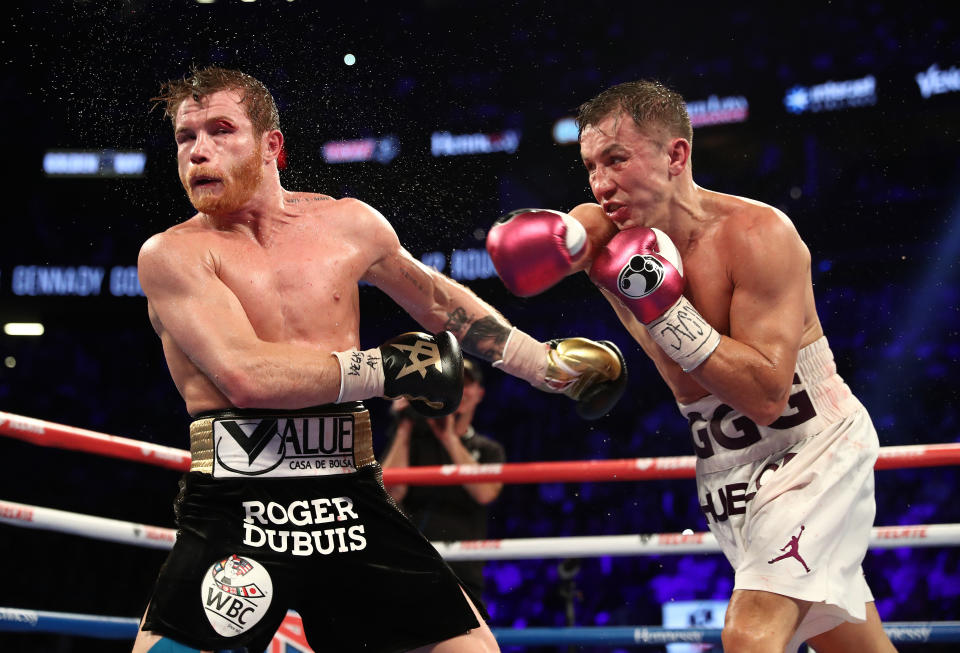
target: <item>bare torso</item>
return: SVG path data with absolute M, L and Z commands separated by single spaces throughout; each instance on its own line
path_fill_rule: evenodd
M 686 286 L 685 295 L 709 323 L 723 335 L 731 336 L 731 307 L 738 271 L 738 261 L 730 242 L 736 238 L 735 231 L 749 230 L 760 220 L 780 219 L 789 224 L 787 217 L 765 205 L 735 196 L 699 189 L 705 214 L 699 222 L 699 230 L 686 242 L 673 241 L 681 255 Z M 653 361 L 679 403 L 690 403 L 710 393 L 691 375 L 682 371 L 653 340 L 642 323 L 614 299 L 611 303 L 626 328 Z M 809 258 L 807 254 L 803 294 L 803 326 L 800 347 L 804 346 L 820 338 L 823 332 L 817 316 L 810 273 Z M 796 237 L 797 246 L 806 254 L 806 250 L 791 224 L 789 228 Z M 595 213 L 602 221 L 603 215 L 598 206 Z
M 211 267 L 216 275 L 235 295 L 258 337 L 263 341 L 305 345 L 328 352 L 348 349 L 359 345 L 359 307 L 358 282 L 379 255 L 379 251 L 363 238 L 362 216 L 351 210 L 351 200 L 336 200 L 324 195 L 284 192 L 284 214 L 268 221 L 257 239 L 244 230 L 225 230 L 214 227 L 200 214 L 168 230 L 164 236 L 182 255 Z M 213 382 L 194 364 L 165 330 L 155 311 L 150 308 L 151 321 L 163 341 L 164 353 L 172 376 L 191 413 L 228 407 L 230 403 Z

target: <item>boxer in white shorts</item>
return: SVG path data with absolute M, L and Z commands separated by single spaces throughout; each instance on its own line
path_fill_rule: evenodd
M 568 214 L 542 209 L 519 209 L 498 220 L 488 233 L 487 248 L 500 277 L 511 291 L 523 297 L 539 293 L 576 271 L 586 271 L 612 306 L 623 325 L 650 358 L 690 422 L 697 454 L 699 501 L 737 576 L 722 635 L 725 650 L 739 652 L 796 650 L 798 642 L 807 641 L 820 653 L 880 653 L 893 651 L 860 570 L 874 513 L 872 470 L 878 439 L 863 408 L 836 374 L 814 301 L 810 254 L 787 215 L 765 203 L 700 188 L 692 178 L 692 130 L 683 97 L 656 81 L 637 81 L 613 86 L 579 107 L 580 153 L 596 203 L 579 205 Z M 504 349 L 502 365 L 519 370 L 536 348 L 515 336 Z M 642 393 L 646 379 L 634 383 Z
M 875 513 L 873 470 L 880 444 L 869 416 L 837 373 L 826 338 L 821 338 L 800 350 L 788 406 L 791 410 L 768 426 L 758 426 L 711 395 L 679 408 L 691 424 L 696 452 L 698 497 L 708 524 L 735 571 L 735 589 L 771 592 L 813 602 L 786 650 L 795 650 L 807 638 L 829 630 L 846 621 L 862 623 L 866 620 L 865 604 L 874 600 L 861 570 Z M 754 440 L 743 449 L 720 448 L 711 434 L 731 445 Z

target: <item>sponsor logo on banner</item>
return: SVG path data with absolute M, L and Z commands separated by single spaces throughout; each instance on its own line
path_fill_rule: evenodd
M 662 470 L 679 469 L 693 469 L 693 464 L 689 457 L 681 456 L 676 456 L 672 457 L 664 457 L 656 459 L 657 468 Z
M 264 617 L 271 603 L 273 594 L 272 581 L 268 572 L 261 564 L 249 558 L 244 558 L 234 554 L 214 563 L 205 574 L 201 587 L 201 598 L 208 621 L 217 633 L 226 637 L 232 637 L 248 631 Z
M 809 112 L 815 113 L 864 106 L 870 106 L 876 104 L 877 98 L 875 77 L 870 75 L 858 79 L 839 81 L 829 81 L 821 84 L 808 87 L 802 86 L 795 86 L 788 91 L 784 98 L 784 103 L 788 112 L 798 114 Z
M 100 296 L 106 268 L 90 266 L 69 267 L 38 265 L 21 265 L 14 267 L 11 280 L 11 289 L 14 295 L 21 296 Z
M 919 626 L 915 627 L 907 626 L 885 626 L 884 629 L 893 641 L 904 642 L 925 642 L 930 641 L 933 630 L 928 626 Z
M 482 154 L 499 152 L 514 153 L 519 146 L 521 134 L 518 130 L 508 129 L 501 132 L 493 133 L 453 134 L 449 132 L 434 132 L 431 136 L 431 152 L 434 157 Z
M 633 636 L 635 644 L 659 644 L 671 642 L 700 642 L 704 640 L 704 633 L 701 631 L 672 631 L 664 629 L 643 627 L 634 629 Z
M 471 280 L 491 278 L 496 277 L 496 271 L 489 253 L 484 249 L 474 249 L 454 250 L 451 254 L 451 261 L 450 276 L 457 280 Z
M 138 539 L 143 539 L 151 541 L 160 541 L 172 543 L 176 541 L 176 530 L 150 526 L 136 525 L 133 529 L 134 536 Z
M 916 73 L 915 78 L 921 94 L 924 99 L 930 98 L 931 96 L 960 91 L 960 68 L 954 66 L 946 70 L 941 70 L 935 62 L 924 72 Z
M 5 419 L 0 419 L 0 427 L 8 423 L 8 429 L 37 434 L 44 434 L 46 429 L 37 422 L 31 421 L 26 418 L 13 418 L 8 421 Z
M 468 476 L 489 473 L 500 473 L 503 469 L 502 463 L 482 463 L 484 464 L 469 465 L 447 464 L 441 466 L 440 471 L 441 475 L 447 476 L 456 475 Z
M 465 550 L 496 550 L 502 548 L 502 540 L 480 540 L 476 541 L 462 541 L 460 544 L 461 548 Z
M 882 527 L 876 529 L 874 535 L 876 539 L 923 539 L 927 537 L 927 526 L 923 525 L 914 526 Z
M 463 465 L 459 467 L 459 474 L 466 476 L 490 473 L 499 473 L 502 471 L 503 467 L 501 463 L 483 463 L 485 464 L 469 465 Z
M 488 252 L 482 248 L 468 248 L 466 249 L 454 249 L 448 254 L 437 251 L 427 252 L 421 255 L 420 259 L 422 263 L 444 273 L 449 258 L 450 264 L 448 276 L 459 281 L 472 281 L 480 279 L 492 279 L 498 275 Z M 486 232 L 478 228 L 474 233 L 474 237 L 481 239 L 485 237 Z
M 44 434 L 46 429 L 38 423 L 25 419 L 12 419 L 10 422 L 10 427 L 18 430 L 38 434 Z
M 147 158 L 145 152 L 135 151 L 124 152 L 108 150 L 96 151 L 64 151 L 50 150 L 45 153 L 43 161 L 43 169 L 48 177 L 139 177 L 143 175 Z
M 28 625 L 34 628 L 39 622 L 39 613 L 35 611 L 10 608 L 0 608 L 0 623 L 6 622 L 9 623 L 19 623 Z
M 687 102 L 687 109 L 692 127 L 701 127 L 710 125 L 742 122 L 746 121 L 749 113 L 749 102 L 744 96 L 735 96 L 719 97 L 712 95 L 705 100 Z
M 667 533 L 665 534 L 660 534 L 657 539 L 659 544 L 664 545 L 702 544 L 704 541 L 705 533 L 694 533 L 690 534 L 676 533 Z
M 110 271 L 109 283 L 109 287 L 111 295 L 119 297 L 126 296 L 144 296 L 144 293 L 139 283 L 137 266 L 113 266 Z
M 29 507 L 22 507 L 14 505 L 6 505 L 0 504 L 0 518 L 7 519 L 13 519 L 21 521 L 34 522 L 34 510 Z
M 353 442 L 355 422 L 351 414 L 311 417 L 269 417 L 253 419 L 219 419 L 214 422 L 214 477 L 286 476 L 297 475 L 313 476 L 354 472 Z
M 189 463 L 190 458 L 189 453 L 178 450 L 159 448 L 155 446 L 141 446 L 139 449 L 142 455 L 148 458 L 152 457 L 158 460 L 177 462 L 184 462 Z
M 399 152 L 399 142 L 397 138 L 391 135 L 380 138 L 367 138 L 344 141 L 331 141 L 324 144 L 322 148 L 322 154 L 326 163 L 332 164 L 358 162 L 375 161 L 386 164 L 393 160 Z

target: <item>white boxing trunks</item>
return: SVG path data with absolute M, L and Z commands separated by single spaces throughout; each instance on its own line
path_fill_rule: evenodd
M 832 353 L 824 337 L 800 350 L 791 396 L 783 415 L 768 426 L 760 426 L 711 395 L 679 407 L 690 422 L 696 450 L 698 498 L 710 528 L 735 571 L 735 589 L 768 591 L 814 603 L 787 649 L 793 652 L 804 640 L 831 629 L 845 621 L 864 622 L 866 603 L 873 600 L 861 568 L 875 514 L 873 470 L 880 445 L 869 415 L 836 372 Z

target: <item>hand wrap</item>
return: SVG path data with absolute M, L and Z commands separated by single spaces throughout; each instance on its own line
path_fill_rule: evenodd
M 652 338 L 686 373 L 704 362 L 720 343 L 721 336 L 696 310 L 683 293 L 684 288 L 683 265 L 678 251 L 668 236 L 657 228 L 634 227 L 620 232 L 607 243 L 594 260 L 590 270 L 590 278 L 600 287 L 612 295 L 645 325 Z
M 449 331 L 443 331 L 435 336 L 418 332 L 405 333 L 386 342 L 378 348 L 362 351 L 332 352 L 340 363 L 341 381 L 338 403 L 353 401 L 379 396 L 394 398 L 401 396 L 407 397 L 415 410 L 427 416 L 442 416 L 453 412 L 461 402 L 463 387 L 463 360 L 458 341 Z
M 576 401 L 578 414 L 585 419 L 597 419 L 610 411 L 622 395 L 626 387 L 627 373 L 625 362 L 618 348 L 611 342 L 598 342 L 583 338 L 557 339 L 544 344 L 514 327 L 507 341 L 502 359 L 492 365 L 525 380 L 538 389 L 548 392 L 565 394 Z

